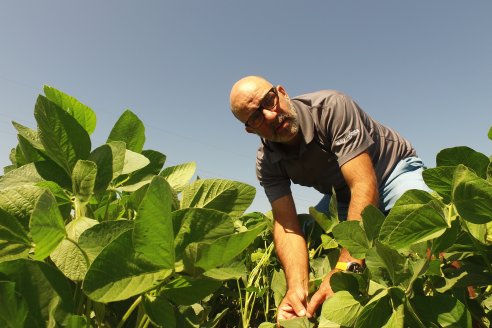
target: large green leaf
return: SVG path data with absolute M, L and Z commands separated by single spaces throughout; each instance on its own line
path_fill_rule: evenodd
M 154 176 L 158 175 L 163 166 L 166 159 L 165 155 L 159 152 L 152 150 L 143 150 L 141 155 L 145 156 L 150 162 L 149 164 L 142 168 L 130 174 L 129 178 L 126 180 L 121 188 L 124 191 L 134 191 L 138 189 L 144 185 L 150 183 L 150 182 Z
M 108 143 L 112 141 L 122 141 L 126 143 L 126 148 L 134 152 L 139 153 L 142 151 L 145 140 L 145 128 L 142 122 L 134 113 L 127 109 L 120 117 L 113 127 L 107 140 Z
M 405 257 L 396 251 L 376 241 L 375 246 L 367 252 L 365 262 L 367 267 L 371 273 L 372 279 L 379 284 L 388 285 L 397 285 L 410 278 L 411 274 L 408 270 Z
M 234 233 L 234 225 L 230 216 L 225 213 L 210 209 L 198 208 L 190 208 L 181 210 L 172 213 L 173 219 L 175 240 L 174 238 L 176 257 L 177 259 L 181 259 L 185 248 L 191 243 L 196 242 L 212 242 L 218 238 Z
M 30 230 L 35 246 L 35 252 L 33 256 L 34 259 L 41 260 L 47 257 L 58 245 L 62 241 L 66 234 L 64 222 L 56 203 L 54 196 L 46 189 L 41 195 L 36 203 L 31 216 L 30 226 Z
M 246 279 L 248 271 L 244 263 L 240 261 L 236 261 L 221 267 L 217 268 L 210 269 L 203 273 L 203 275 L 212 279 L 222 281 L 234 279 L 239 279 L 241 278 Z M 272 283 L 273 286 L 273 280 Z
M 196 169 L 196 162 L 189 162 L 173 166 L 167 167 L 159 174 L 162 176 L 168 181 L 172 188 L 178 192 L 182 191 L 184 187 L 190 180 L 195 173 Z
M 434 296 L 424 296 L 416 295 L 411 301 L 413 307 L 422 322 L 427 326 L 434 324 L 438 325 L 441 327 L 471 327 L 472 325 L 471 316 L 465 305 L 456 298 L 449 295 L 438 294 Z
M 174 242 L 173 221 L 171 216 L 172 196 L 172 192 L 171 188 L 164 178 L 156 175 L 152 180 L 143 199 L 142 200 L 138 209 L 138 214 L 135 220 L 135 226 L 133 232 L 133 243 L 136 251 L 141 253 L 143 257 L 155 265 L 164 268 L 170 269 L 174 268 L 175 259 Z
M 85 217 L 81 217 L 69 223 L 66 227 L 68 238 L 64 239 L 52 253 L 50 257 L 55 264 L 64 274 L 67 277 L 73 281 L 82 281 L 90 264 L 89 258 L 84 251 L 78 244 L 79 236 L 86 230 L 99 223 L 98 221 Z
M 72 174 L 72 178 L 73 192 L 76 198 L 82 203 L 88 203 L 93 193 L 96 180 L 97 170 L 97 166 L 95 162 L 84 160 L 78 160 L 73 170 Z
M 93 110 L 79 101 L 73 97 L 66 94 L 52 87 L 45 85 L 43 88 L 45 94 L 48 99 L 57 105 L 68 113 L 75 118 L 80 125 L 89 133 L 87 134 L 92 134 L 96 126 L 96 115 Z
M 371 205 L 370 205 L 365 208 L 361 214 L 363 226 L 370 248 L 372 245 L 374 240 L 378 239 L 381 227 L 386 217 L 379 209 Z
M 0 281 L 0 298 L 2 301 L 2 305 L 0 308 L 0 323 L 4 327 L 24 327 L 24 323 L 27 317 L 28 313 L 28 307 L 26 302 L 23 296 L 15 291 L 15 282 Z
M 25 230 L 29 231 L 29 225 L 30 217 L 36 202 L 41 194 L 43 193 L 44 189 L 33 185 L 24 185 L 18 187 L 0 190 L 0 207 L 13 216 L 17 218 Z
M 252 243 L 256 238 L 265 228 L 265 224 L 259 224 L 258 226 L 250 230 L 243 232 L 229 235 L 218 238 L 212 242 L 197 242 L 189 244 L 185 249 L 184 258 L 183 258 L 186 271 L 194 275 L 200 272 L 196 269 L 198 268 L 205 270 L 204 271 L 224 265 L 231 261 Z
M 366 236 L 365 232 L 362 228 L 362 223 L 359 221 L 345 221 L 340 223 L 333 228 L 333 234 L 336 241 L 349 251 L 352 256 L 359 259 L 363 259 L 365 256 L 365 254 L 369 247 L 369 242 Z
M 89 160 L 97 164 L 97 172 L 95 188 L 96 192 L 106 190 L 111 181 L 119 176 L 123 169 L 125 157 L 126 147 L 124 142 L 116 141 L 101 146 L 92 151 L 89 156 Z
M 30 163 L 10 171 L 3 176 L 0 177 L 0 190 L 3 189 L 11 188 L 26 185 L 32 185 L 38 182 L 45 181 L 39 174 L 34 163 Z
M 126 148 L 125 155 L 123 169 L 122 168 L 121 174 L 129 174 L 139 170 L 147 166 L 150 162 L 148 158 L 143 155 L 140 154 L 127 149 Z
M 157 326 L 162 327 L 173 328 L 177 327 L 176 324 L 176 318 L 174 312 L 174 308 L 172 304 L 163 296 L 154 296 L 146 294 L 143 300 L 143 307 L 150 320 Z
M 486 178 L 486 173 L 489 160 L 487 156 L 468 147 L 464 146 L 444 149 L 439 152 L 436 157 L 436 162 L 437 166 L 457 166 L 461 164 L 466 166 L 475 171 L 477 175 L 483 178 Z
M 358 299 L 354 298 L 354 296 L 347 291 L 341 291 L 336 293 L 325 301 L 322 307 L 321 316 L 326 319 L 341 325 L 342 326 L 353 326 L 355 323 L 363 308 L 363 306 Z
M 450 203 L 451 198 L 453 175 L 456 168 L 455 166 L 440 166 L 438 167 L 424 170 L 422 174 L 425 182 L 429 187 L 440 195 L 445 203 Z
M 87 159 L 91 148 L 91 143 L 89 135 L 79 123 L 70 115 L 55 104 L 44 97 L 40 95 L 37 100 L 34 114 L 38 124 L 40 139 L 47 153 L 51 159 L 59 165 L 70 175 L 78 159 Z
M 462 165 L 459 165 L 456 170 L 453 183 L 453 201 L 460 215 L 467 221 L 477 224 L 482 224 L 492 221 L 492 184 L 476 175 L 476 174 L 466 167 Z
M 17 260 L 0 263 L 0 277 L 4 280 L 15 282 L 15 292 L 22 295 L 27 304 L 28 310 L 26 321 L 29 327 L 45 327 L 51 315 L 60 327 L 67 315 L 74 312 L 74 305 L 72 299 L 72 289 L 67 280 L 62 273 L 52 266 L 43 262 L 21 259 Z M 2 298 L 2 307 L 5 305 Z
M 151 263 L 142 257 L 140 253 L 135 251 L 132 241 L 133 230 L 129 230 L 122 233 L 103 249 L 95 259 L 89 269 L 84 279 L 83 288 L 84 292 L 92 299 L 102 303 L 124 300 L 128 298 L 142 293 L 154 288 L 158 285 L 171 274 L 173 270 L 167 269 L 162 269 L 162 266 Z
M 31 247 L 27 233 L 15 217 L 0 208 L 0 261 L 11 260 L 17 258 L 27 257 L 27 253 Z
M 396 287 L 394 287 L 387 290 L 387 293 L 383 292 L 379 298 L 375 298 L 365 305 L 358 318 L 355 325 L 356 328 L 371 327 L 403 327 L 403 319 L 402 313 L 405 300 L 405 296 L 404 291 Z M 401 320 L 399 323 L 394 320 Z
M 449 226 L 444 214 L 444 204 L 426 192 L 421 190 L 411 190 L 404 193 L 396 203 L 383 223 L 380 232 L 379 238 L 382 243 L 386 244 L 395 249 L 400 249 L 410 245 L 435 238 L 441 235 Z
M 221 286 L 223 282 L 215 280 L 200 278 L 197 279 L 185 276 L 178 276 L 178 277 L 169 282 L 162 287 L 160 293 L 177 305 L 191 305 L 200 301 L 211 294 Z
M 133 229 L 134 222 L 127 220 L 114 220 L 102 222 L 84 231 L 80 236 L 78 242 L 79 246 L 81 247 L 88 257 L 91 264 L 104 248 L 120 235 L 124 232 Z
M 240 182 L 218 179 L 203 179 L 186 186 L 183 190 L 182 195 L 181 208 L 193 207 L 208 208 L 214 209 L 228 213 L 232 216 L 241 216 L 251 204 L 254 198 L 256 191 L 254 187 Z

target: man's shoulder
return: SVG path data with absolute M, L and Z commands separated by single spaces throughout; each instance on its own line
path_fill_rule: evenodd
M 292 99 L 300 102 L 306 105 L 311 107 L 315 107 L 322 106 L 338 99 L 347 97 L 347 95 L 341 91 L 330 89 L 324 89 L 326 90 L 321 90 L 313 92 L 303 94 L 296 96 Z

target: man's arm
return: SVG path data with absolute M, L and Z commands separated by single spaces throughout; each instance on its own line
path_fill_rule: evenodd
M 379 202 L 377 180 L 371 159 L 367 152 L 364 152 L 344 164 L 341 168 L 342 173 L 349 188 L 351 193 L 351 198 L 348 211 L 347 220 L 361 220 L 361 213 L 365 207 L 371 204 L 377 207 Z M 332 274 L 336 272 L 335 268 L 325 277 L 319 289 L 313 296 L 310 301 L 307 309 L 310 315 L 313 315 L 316 310 L 327 298 L 333 294 L 329 281 Z M 346 249 L 342 248 L 339 257 L 339 261 L 346 262 L 355 262 L 362 263 L 361 260 L 353 258 Z
M 278 309 L 277 320 L 284 319 L 288 319 L 306 315 L 309 276 L 308 273 L 308 259 L 307 246 L 300 225 L 297 215 L 293 199 L 291 193 L 278 199 L 271 203 L 275 221 L 274 226 L 274 240 L 277 254 L 284 269 L 287 282 L 287 292 Z

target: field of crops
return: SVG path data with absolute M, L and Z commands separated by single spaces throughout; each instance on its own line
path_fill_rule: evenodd
M 126 111 L 120 116 L 103 145 L 93 146 L 90 137 L 96 126 L 96 115 L 91 109 L 74 98 L 51 87 L 46 87 L 36 102 L 34 111 L 37 127 L 32 129 L 14 121 L 19 145 L 9 154 L 12 165 L 5 168 L 0 179 L 0 327 L 276 327 L 276 309 L 286 290 L 285 277 L 276 256 L 271 234 L 272 220 L 270 213 L 245 213 L 255 197 L 255 188 L 241 182 L 219 179 L 194 179 L 196 166 L 193 162 L 165 167 L 166 156 L 158 151 L 145 149 L 145 126 L 133 112 Z M 436 157 L 437 166 L 424 171 L 424 179 L 433 192 L 412 190 L 403 195 L 386 218 L 376 207 L 366 207 L 361 221 L 339 222 L 333 196 L 330 217 L 313 209 L 298 218 L 305 223 L 310 263 L 310 288 L 313 292 L 337 261 L 340 246 L 347 248 L 353 256 L 365 260 L 367 268 L 363 274 L 339 272 L 331 277 L 334 296 L 327 300 L 315 319 L 302 318 L 281 322 L 283 327 L 489 327 L 492 319 L 492 158 L 465 146 L 443 149 Z M 492 127 L 487 136 L 492 140 Z

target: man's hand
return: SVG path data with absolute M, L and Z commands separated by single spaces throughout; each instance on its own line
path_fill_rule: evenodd
M 307 312 L 309 317 L 313 316 L 320 305 L 322 305 L 325 300 L 330 297 L 334 294 L 331 287 L 330 283 L 330 279 L 333 274 L 341 270 L 336 269 L 332 269 L 323 280 L 318 290 L 312 296 L 307 307 Z
M 297 317 L 302 317 L 307 315 L 306 306 L 307 308 L 307 291 L 300 289 L 293 290 L 288 290 L 281 303 L 278 308 L 277 317 L 277 325 L 280 320 L 284 320 L 291 319 Z

